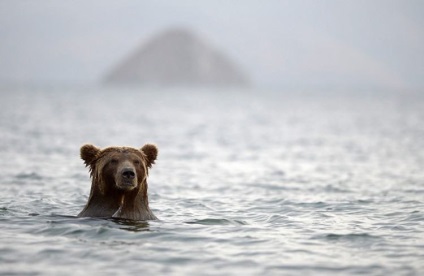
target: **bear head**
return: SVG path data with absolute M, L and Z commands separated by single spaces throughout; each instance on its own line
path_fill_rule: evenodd
M 156 159 L 158 151 L 156 146 L 151 144 L 146 144 L 140 149 L 128 147 L 110 147 L 102 149 L 90 144 L 86 144 L 80 148 L 80 154 L 86 166 L 89 167 L 92 180 L 96 187 L 91 187 L 103 194 L 123 193 L 139 189 L 146 181 L 148 174 L 148 170 L 152 165 Z

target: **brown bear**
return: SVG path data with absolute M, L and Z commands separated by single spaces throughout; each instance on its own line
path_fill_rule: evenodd
M 92 181 L 90 195 L 87 204 L 78 216 L 83 217 L 112 217 L 136 220 L 150 220 L 157 219 L 150 209 L 148 199 L 147 191 L 148 187 L 147 182 L 148 170 L 157 158 L 158 149 L 155 145 L 147 144 L 140 149 L 128 147 L 110 147 L 103 149 L 98 148 L 89 144 L 81 146 L 80 154 L 86 165 L 90 170 L 90 174 Z

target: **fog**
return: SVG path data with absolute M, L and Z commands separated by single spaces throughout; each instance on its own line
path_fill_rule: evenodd
M 424 275 L 424 1 L 394 0 L 332 0 L 202 1 L 196 0 L 113 1 L 1 0 L 0 5 L 0 174 L 0 275 L 370 275 Z M 128 146 L 134 149 L 110 153 L 126 157 L 122 164 L 107 163 L 102 154 L 86 143 L 104 149 L 110 146 Z M 123 220 L 126 206 L 134 207 L 132 218 L 153 218 L 140 213 L 150 209 L 160 220 Z M 92 218 L 78 216 L 92 198 L 101 198 L 91 214 Z M 154 163 L 149 159 L 154 153 L 142 146 L 149 143 L 157 145 L 159 153 Z M 90 150 L 91 162 L 80 158 L 81 146 Z M 132 178 L 122 187 L 117 179 Z
M 188 0 L 179 2 L 161 1 L 0 1 L 0 83 L 12 84 L 16 83 L 97 84 L 115 66 L 158 34 L 168 29 L 176 27 L 187 29 L 195 33 L 210 45 L 224 53 L 249 75 L 252 83 L 257 87 L 276 88 L 350 88 L 419 89 L 424 87 L 424 28 L 424 1 L 245 1 L 199 1 Z

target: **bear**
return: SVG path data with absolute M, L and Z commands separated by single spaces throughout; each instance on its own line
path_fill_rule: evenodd
M 150 144 L 145 144 L 142 148 L 138 149 L 130 147 L 110 147 L 101 149 L 91 144 L 84 144 L 80 150 L 80 155 L 85 164 L 89 169 L 92 182 L 88 201 L 84 208 L 78 215 L 80 217 L 109 217 L 136 220 L 156 220 L 157 218 L 149 208 L 148 196 L 147 191 L 148 187 L 147 180 L 149 170 L 155 162 L 158 152 L 157 146 Z

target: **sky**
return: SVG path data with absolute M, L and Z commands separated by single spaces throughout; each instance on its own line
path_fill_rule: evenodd
M 59 1 L 47 0 L 29 1 L 1 0 L 0 5 L 0 83 L 64 83 L 68 84 L 97 83 L 115 66 L 154 36 L 172 27 L 187 28 L 227 55 L 250 76 L 252 83 L 259 87 L 372 87 L 392 89 L 420 89 L 424 87 L 424 1 L 416 0 L 270 0 L 266 1 L 234 0 L 197 1 L 193 0 L 173 1 L 158 0 L 154 1 L 105 0 L 97 1 Z

